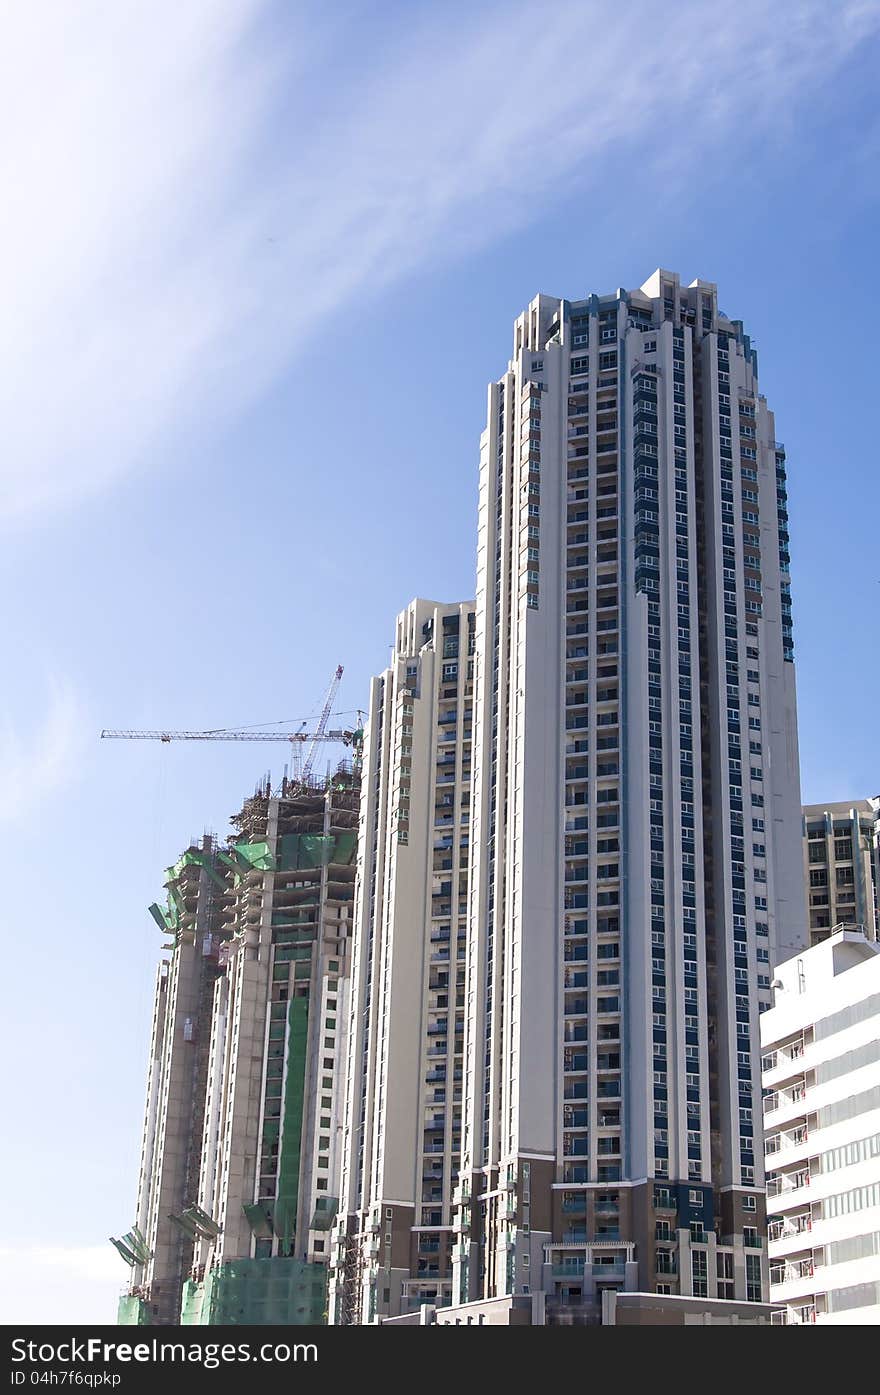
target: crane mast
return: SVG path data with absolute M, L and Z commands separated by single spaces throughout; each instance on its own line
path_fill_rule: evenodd
M 343 673 L 343 666 L 339 665 L 336 669 L 330 684 L 315 733 L 313 735 L 311 745 L 303 766 L 302 775 L 303 780 L 309 778 L 317 751 L 319 741 L 323 738 L 330 713 Z

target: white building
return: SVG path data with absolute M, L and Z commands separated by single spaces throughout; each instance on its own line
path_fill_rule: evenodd
M 764 1107 L 771 1302 L 785 1305 L 779 1320 L 789 1323 L 880 1324 L 880 947 L 858 930 L 842 930 L 776 968 L 774 1007 L 762 1016 Z
M 333 1324 L 374 1323 L 425 1304 L 451 1302 L 451 1204 L 460 1159 L 470 807 L 474 617 L 473 602 L 444 605 L 417 599 L 398 617 L 391 666 L 372 681 L 364 756 L 352 966 L 351 1005 L 339 1213 L 332 1240 L 329 1317 Z
M 789 596 L 785 456 L 757 379 L 757 356 L 741 324 L 719 313 L 715 286 L 658 270 L 642 288 L 572 302 L 539 295 L 516 322 L 509 368 L 491 388 L 481 448 L 477 571 L 473 802 L 463 1135 L 454 1266 L 455 1303 L 540 1293 L 548 1322 L 589 1321 L 607 1288 L 758 1301 L 765 1291 L 758 1012 L 770 1003 L 769 966 L 802 946 L 805 923 L 795 689 Z

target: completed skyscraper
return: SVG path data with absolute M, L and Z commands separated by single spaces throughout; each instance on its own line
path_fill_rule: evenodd
M 442 1306 L 451 1303 L 452 1196 L 461 1153 L 461 1132 L 471 764 L 474 614 L 472 603 L 444 605 L 417 599 L 398 617 L 392 666 L 372 682 L 362 784 L 357 891 L 352 956 L 352 982 L 339 1213 L 330 1258 L 330 1321 L 337 1324 L 371 1323 L 423 1304 Z
M 657 271 L 641 289 L 569 302 L 540 295 L 515 323 L 513 359 L 491 389 L 481 450 L 477 564 L 474 744 L 462 1165 L 454 1262 L 454 1302 L 532 1299 L 533 1321 L 581 1321 L 597 1316 L 604 1287 L 758 1301 L 766 1289 L 758 1015 L 770 1001 L 770 966 L 805 942 L 795 686 L 790 605 L 785 455 L 758 384 L 756 354 L 742 325 L 718 312 L 715 285 Z

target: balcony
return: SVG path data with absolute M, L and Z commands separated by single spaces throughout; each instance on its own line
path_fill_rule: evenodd
M 564 1110 L 564 1128 L 586 1128 L 589 1124 L 588 1112 L 587 1108 L 577 1109 L 567 1105 Z
M 803 1213 L 798 1215 L 771 1220 L 768 1225 L 768 1239 L 772 1242 L 784 1240 L 796 1236 L 808 1233 L 812 1230 L 812 1219 L 810 1213 Z
M 806 1083 L 802 1078 L 789 1087 L 776 1090 L 765 1097 L 763 1103 L 763 1110 L 765 1117 L 770 1114 L 806 1100 Z
M 770 1265 L 769 1275 L 771 1284 L 776 1286 L 788 1283 L 798 1283 L 814 1277 L 814 1265 L 812 1257 L 783 1263 Z
M 789 1325 L 793 1326 L 812 1323 L 816 1323 L 816 1308 L 814 1302 L 802 1305 L 788 1305 L 780 1311 L 776 1311 L 771 1314 L 771 1325 Z
M 808 1141 L 809 1136 L 808 1127 L 804 1124 L 782 1131 L 765 1139 L 765 1157 L 769 1158 L 776 1155 L 801 1146 Z
M 763 1055 L 761 1064 L 763 1071 L 768 1072 L 783 1068 L 798 1060 L 803 1056 L 806 1044 L 802 1036 L 783 1046 Z
M 614 1279 L 624 1279 L 626 1274 L 626 1267 L 624 1262 L 618 1261 L 607 1263 L 594 1260 L 591 1269 L 593 1280 Z
M 809 1169 L 800 1169 L 791 1173 L 775 1175 L 769 1178 L 767 1184 L 767 1198 L 778 1198 L 811 1185 L 811 1174 Z

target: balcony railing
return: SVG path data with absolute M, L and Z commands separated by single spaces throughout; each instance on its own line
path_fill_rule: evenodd
M 779 1313 L 775 1312 L 771 1314 L 771 1325 L 789 1325 L 793 1326 L 816 1322 L 816 1309 L 813 1303 L 798 1306 L 789 1305 Z
M 764 1097 L 763 1104 L 763 1111 L 765 1115 L 792 1104 L 798 1103 L 806 1099 L 806 1086 L 804 1082 L 800 1082 L 787 1089 L 776 1090 Z
M 770 1265 L 770 1282 L 777 1285 L 789 1282 L 793 1282 L 814 1277 L 814 1265 L 812 1259 L 803 1259 L 803 1260 L 782 1264 Z
M 771 1221 L 768 1225 L 768 1237 L 770 1241 L 776 1241 L 812 1231 L 812 1217 L 806 1213 Z
M 767 1186 L 767 1197 L 776 1197 L 794 1191 L 811 1184 L 811 1173 L 807 1170 L 803 1169 L 793 1173 L 777 1175 L 768 1179 Z
M 805 1046 L 804 1040 L 800 1038 L 762 1056 L 762 1069 L 766 1071 L 772 1070 L 798 1059 L 804 1054 Z

